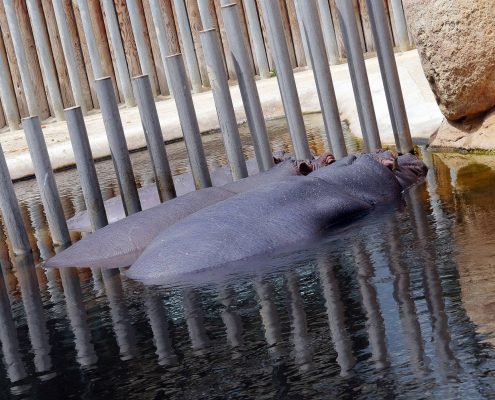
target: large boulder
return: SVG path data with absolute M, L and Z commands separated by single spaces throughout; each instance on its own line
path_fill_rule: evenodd
M 448 120 L 457 120 L 467 116 L 472 116 L 495 107 L 495 11 L 494 0 L 403 0 L 406 16 L 421 58 L 425 74 L 436 96 L 441 110 Z

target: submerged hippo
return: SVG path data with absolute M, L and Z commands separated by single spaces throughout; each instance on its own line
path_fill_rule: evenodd
M 326 154 L 317 159 L 305 161 L 295 161 L 290 159 L 276 158 L 277 164 L 269 171 L 257 174 L 235 182 L 231 182 L 219 187 L 212 187 L 188 193 L 113 223 L 88 236 L 44 263 L 46 267 L 75 267 L 110 268 L 125 267 L 131 265 L 158 234 L 179 221 L 203 208 L 207 207 L 239 194 L 253 189 L 261 185 L 275 183 L 290 176 L 305 175 L 322 166 L 332 163 L 335 159 L 330 155 Z
M 347 157 L 328 166 L 318 169 L 307 176 L 287 177 L 230 198 L 212 206 L 203 209 L 183 219 L 161 233 L 131 267 L 127 273 L 129 277 L 150 284 L 162 284 L 179 279 L 183 276 L 247 260 L 252 257 L 270 253 L 316 239 L 331 226 L 342 222 L 346 222 L 378 206 L 400 200 L 402 191 L 426 177 L 427 168 L 420 160 L 409 154 L 394 158 L 390 152 L 382 152 Z

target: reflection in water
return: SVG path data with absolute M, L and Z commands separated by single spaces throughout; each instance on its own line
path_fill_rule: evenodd
M 2 275 L 0 275 L 0 341 L 5 364 L 7 368 L 7 375 L 11 382 L 15 383 L 25 378 L 27 374 L 22 361 L 20 353 L 16 330 L 10 307 L 10 302 L 4 280 Z
M 292 338 L 294 347 L 295 359 L 296 364 L 303 370 L 310 370 L 313 366 L 313 354 L 310 336 L 308 335 L 307 320 L 306 313 L 304 309 L 304 301 L 300 292 L 300 288 L 297 274 L 293 272 L 290 272 L 285 275 L 286 279 L 287 290 L 289 303 L 289 307 L 291 318 Z
M 122 360 L 128 360 L 134 358 L 137 354 L 135 334 L 130 322 L 129 312 L 127 308 L 123 289 L 120 270 L 104 270 L 102 273 L 106 297 L 109 305 L 114 333 L 119 347 Z
M 35 271 L 34 261 L 31 255 L 13 257 L 13 262 L 17 273 L 21 290 L 26 317 L 26 321 L 28 326 L 34 357 L 34 363 L 36 371 L 40 373 L 46 373 L 43 378 L 48 379 L 54 375 L 48 374 L 52 367 L 52 363 L 50 355 L 51 347 L 49 343 L 48 334 L 46 326 L 45 316 L 38 283 Z
M 170 335 L 166 309 L 162 298 L 159 296 L 147 290 L 145 294 L 145 307 L 148 319 L 153 333 L 153 337 L 159 364 L 165 366 L 177 364 L 177 358 L 174 352 Z
M 399 315 L 404 337 L 404 343 L 409 355 L 409 359 L 414 372 L 419 372 L 425 364 L 425 358 L 423 340 L 420 326 L 413 297 L 411 286 L 411 281 L 408 268 L 401 254 L 404 254 L 396 229 L 400 224 L 395 218 L 386 225 L 386 257 L 389 261 L 390 270 L 394 278 L 394 287 L 393 296 L 399 307 Z
M 281 345 L 282 343 L 282 333 L 280 319 L 274 299 L 274 289 L 271 283 L 262 279 L 257 279 L 254 283 L 255 289 L 257 294 L 260 307 L 259 311 L 264 331 L 265 339 L 271 356 L 276 360 L 280 358 L 283 355 L 284 351 Z
M 352 375 L 351 371 L 355 364 L 356 360 L 353 354 L 351 341 L 344 315 L 344 307 L 334 268 L 334 261 L 329 257 L 319 257 L 318 264 L 321 286 L 322 286 L 328 320 L 333 343 L 337 354 L 337 361 L 340 367 L 341 375 L 346 376 Z
M 438 367 L 441 378 L 445 380 L 451 377 L 455 377 L 458 364 L 454 356 L 450 347 L 450 343 L 451 339 L 448 327 L 448 320 L 443 299 L 442 287 L 436 265 L 434 256 L 430 247 L 432 239 L 428 222 L 423 207 L 423 203 L 420 201 L 419 192 L 423 187 L 416 187 L 409 191 L 405 197 L 410 210 L 412 221 L 414 227 L 413 231 L 416 237 L 419 247 L 418 251 L 423 262 L 423 273 L 425 297 L 431 315 L 432 323 L 432 337 L 437 353 Z
M 209 340 L 206 331 L 203 312 L 198 292 L 192 289 L 185 289 L 183 293 L 183 299 L 184 315 L 186 322 L 192 349 L 196 355 L 201 355 L 205 354 L 209 343 Z
M 97 362 L 97 358 L 92 341 L 87 320 L 86 310 L 83 303 L 83 297 L 79 278 L 77 270 L 73 269 L 62 269 L 60 274 L 64 291 L 65 301 L 68 316 L 74 336 L 74 340 L 77 353 L 77 360 L 81 366 L 86 367 L 92 366 Z M 56 250 L 62 252 L 63 247 Z
M 371 281 L 374 274 L 374 269 L 368 253 L 363 244 L 358 242 L 354 246 L 353 250 L 357 271 L 357 278 L 361 295 L 362 305 L 365 311 L 367 320 L 367 330 L 372 353 L 372 358 L 375 363 L 377 369 L 381 369 L 386 368 L 389 364 L 387 358 L 387 348 L 385 340 L 385 333 L 384 322 L 377 296 L 376 290 Z
M 243 342 L 242 335 L 242 321 L 240 316 L 234 305 L 235 301 L 235 291 L 229 287 L 225 287 L 220 290 L 219 296 L 219 300 L 223 307 L 221 317 L 226 329 L 227 340 L 231 348 L 236 348 L 242 346 Z

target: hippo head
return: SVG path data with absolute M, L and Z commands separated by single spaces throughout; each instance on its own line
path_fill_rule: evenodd
M 427 166 L 422 161 L 412 154 L 409 153 L 397 156 L 393 155 L 389 150 L 380 150 L 371 154 L 374 159 L 393 171 L 402 188 L 405 189 L 419 182 L 426 177 L 428 170 Z

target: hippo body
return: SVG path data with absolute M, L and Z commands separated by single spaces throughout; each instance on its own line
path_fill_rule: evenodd
M 150 184 L 138 189 L 142 210 L 147 210 L 161 204 L 157 189 L 155 184 Z M 104 203 L 108 221 L 111 224 L 126 217 L 121 197 L 120 195 L 107 199 Z M 191 172 L 173 176 L 174 186 L 178 197 L 189 193 L 195 191 L 194 180 Z M 92 232 L 92 228 L 88 213 L 83 211 L 70 218 L 67 222 L 69 230 L 83 232 Z M 221 166 L 211 172 L 212 185 L 215 187 L 221 187 L 232 182 L 232 178 L 229 166 Z M 256 160 L 247 160 L 246 163 L 248 170 L 249 176 L 256 175 L 259 171 Z
M 403 190 L 426 175 L 424 165 L 416 159 L 415 170 L 408 179 L 400 181 L 390 166 L 382 161 L 389 159 L 387 154 L 381 159 L 368 154 L 359 156 L 349 156 L 327 167 L 321 168 L 306 176 L 285 178 L 240 194 L 194 213 L 162 232 L 147 248 L 127 272 L 129 277 L 150 284 L 164 284 L 192 274 L 242 262 L 263 254 L 267 254 L 317 238 L 330 227 L 339 223 L 348 222 L 379 205 L 399 201 Z
M 78 242 L 49 260 L 45 263 L 45 267 L 73 267 L 112 268 L 130 266 L 158 234 L 175 223 L 205 207 L 212 205 L 243 192 L 264 184 L 269 184 L 300 173 L 297 165 L 290 160 L 285 160 L 276 165 L 269 171 L 251 176 L 236 182 L 231 182 L 219 187 L 213 187 L 191 192 L 167 201 L 163 203 L 120 220 L 97 231 Z

